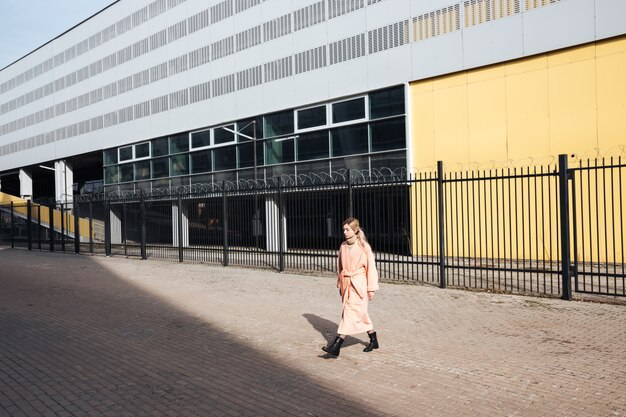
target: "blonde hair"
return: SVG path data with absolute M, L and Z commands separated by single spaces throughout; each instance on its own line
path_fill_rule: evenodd
M 353 217 L 349 217 L 342 223 L 342 227 L 348 225 L 355 233 L 357 237 L 357 240 L 361 243 L 366 243 L 367 241 L 365 234 L 362 229 L 361 229 L 359 220 Z

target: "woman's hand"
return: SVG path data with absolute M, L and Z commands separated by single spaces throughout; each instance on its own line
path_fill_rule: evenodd
M 368 298 L 370 301 L 374 299 L 375 293 L 374 291 L 369 291 L 367 292 Z

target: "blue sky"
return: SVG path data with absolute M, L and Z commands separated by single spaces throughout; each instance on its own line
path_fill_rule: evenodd
M 2 22 L 0 26 L 0 69 L 5 67 L 35 49 L 114 2 L 114 0 L 0 0 L 0 15 Z

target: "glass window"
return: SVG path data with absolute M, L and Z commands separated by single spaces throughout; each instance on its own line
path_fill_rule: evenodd
M 152 142 L 152 156 L 154 157 L 168 155 L 169 153 L 168 144 L 168 140 L 167 136 L 162 138 L 154 139 Z
M 293 110 L 283 112 L 271 114 L 264 117 L 265 129 L 265 137 L 271 137 L 289 134 L 294 132 L 294 121 Z
M 405 117 L 396 119 L 383 121 L 370 124 L 372 143 L 372 152 L 396 149 L 402 149 L 406 147 L 405 130 Z
M 120 178 L 120 182 L 129 182 L 134 180 L 134 170 L 133 165 L 134 164 L 130 163 L 128 164 L 124 164 L 119 166 Z
M 369 158 L 366 156 L 359 156 L 361 157 L 341 158 L 331 161 L 331 167 L 332 171 L 349 170 L 369 170 Z
M 169 176 L 169 158 L 166 157 L 155 159 L 151 161 L 152 167 L 152 178 L 161 178 Z
M 267 165 L 285 163 L 294 161 L 294 139 L 274 139 L 266 142 L 266 161 Z
M 118 161 L 118 154 L 117 149 L 109 149 L 104 151 L 103 155 L 104 165 L 109 165 L 116 164 Z
M 170 170 L 171 176 L 176 176 L 185 175 L 189 173 L 189 163 L 188 165 L 189 158 L 187 153 L 183 155 L 178 155 L 170 157 Z
M 212 170 L 211 151 L 207 150 L 205 151 L 195 152 L 191 154 L 191 167 L 192 173 L 200 173 L 213 171 Z
M 232 146 L 227 147 L 219 148 L 213 151 L 214 155 L 215 171 L 234 169 L 236 168 L 236 147 Z
M 262 126 L 263 128 L 263 120 L 260 116 L 255 119 L 250 119 L 241 121 L 237 123 L 237 128 L 239 132 L 254 139 L 255 134 L 254 130 L 256 125 L 256 138 L 259 139 L 263 137 Z M 237 142 L 242 142 L 252 140 L 243 136 L 239 135 L 237 138 Z
M 132 146 L 128 146 L 126 147 L 119 148 L 119 160 L 120 162 L 129 160 L 133 159 Z
M 211 145 L 210 140 L 210 130 L 207 130 L 199 132 L 195 132 L 191 134 L 191 144 L 192 148 L 197 148 L 210 146 Z
M 109 167 L 105 167 L 104 170 L 104 180 L 105 184 L 117 184 L 119 179 L 118 166 L 111 166 Z
M 328 130 L 323 130 L 323 131 L 305 134 L 301 134 L 297 140 L 297 147 L 298 161 L 301 161 L 313 159 L 325 158 L 329 157 L 329 143 Z
M 316 161 L 314 162 L 310 162 L 299 164 L 296 166 L 298 174 L 309 174 L 313 173 L 318 174 L 329 174 L 330 170 L 330 165 L 329 161 Z
M 371 119 L 386 117 L 396 115 L 401 115 L 405 113 L 404 102 L 404 86 L 395 87 L 395 88 L 369 93 L 370 115 Z
M 333 123 L 338 123 L 352 120 L 356 120 L 365 118 L 365 99 L 361 97 L 356 99 L 346 101 L 332 104 L 332 119 Z
M 143 144 L 139 144 L 135 145 L 135 158 L 143 158 L 150 157 L 150 144 L 148 143 L 141 143 Z
M 304 129 L 318 126 L 322 126 L 326 125 L 327 121 L 326 112 L 326 106 L 321 106 L 297 111 L 298 121 L 298 129 Z
M 186 134 L 182 134 L 170 137 L 170 153 L 174 154 L 177 153 L 185 152 L 189 150 L 189 139 L 188 134 L 184 133 Z
M 238 152 L 239 163 L 238 168 L 253 167 L 254 165 L 254 150 L 252 142 L 248 142 L 237 146 Z M 263 165 L 263 142 L 257 142 L 257 166 Z
M 289 165 L 278 165 L 266 168 L 266 176 L 269 178 L 284 175 L 295 175 L 295 165 L 291 164 Z
M 149 179 L 150 177 L 150 162 L 151 161 L 147 160 L 146 161 L 142 161 L 134 163 L 135 176 L 135 180 L 142 180 Z
M 392 153 L 388 153 L 377 155 L 371 155 L 371 165 L 372 169 L 380 170 L 383 174 L 388 173 L 390 174 L 393 171 L 397 172 L 403 168 L 406 168 L 406 156 L 405 152 L 396 152 Z
M 363 124 L 362 125 L 350 126 L 331 130 L 332 146 L 332 157 L 343 156 L 368 152 L 368 130 L 367 125 Z
M 226 143 L 235 142 L 235 134 L 221 127 L 218 127 L 213 130 L 214 140 L 214 145 L 222 144 Z M 225 128 L 232 130 L 234 130 L 234 125 L 226 125 Z

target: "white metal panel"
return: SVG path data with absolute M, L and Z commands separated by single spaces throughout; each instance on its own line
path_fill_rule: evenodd
M 461 31 L 456 31 L 440 36 L 420 41 L 412 44 L 412 73 L 411 80 L 426 78 L 457 71 L 464 69 L 463 56 L 463 35 Z
M 626 1 L 622 0 L 595 0 L 596 32 L 596 38 L 601 39 L 621 35 L 626 33 Z
M 522 30 L 523 26 L 521 14 L 496 20 L 463 30 L 463 62 L 465 68 L 473 68 L 517 58 L 523 55 L 523 34 Z

